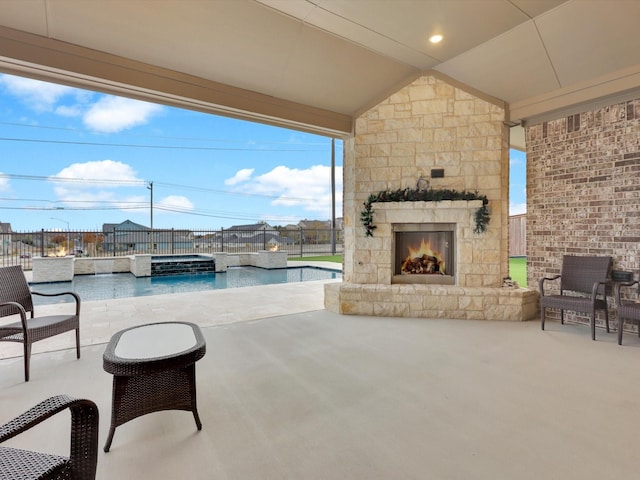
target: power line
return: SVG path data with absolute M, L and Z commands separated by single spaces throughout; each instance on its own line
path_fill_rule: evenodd
M 114 201 L 108 202 L 100 202 L 113 204 L 104 206 L 68 207 L 63 208 L 59 207 L 27 206 L 12 207 L 4 206 L 0 206 L 0 210 L 37 211 L 57 212 L 64 211 L 74 212 L 75 211 L 84 211 L 145 210 L 149 208 L 147 201 L 142 203 L 136 202 Z M 259 218 L 265 218 L 265 214 L 259 214 L 209 210 L 189 210 L 176 207 L 167 206 L 161 204 L 154 204 L 155 209 L 168 212 L 196 216 L 243 220 Z M 296 216 L 274 216 L 272 215 L 268 217 L 280 221 L 295 221 L 300 218 Z M 6 199 L 0 198 L 0 201 L 7 200 L 17 201 L 19 199 Z M 47 201 L 43 200 L 30 199 L 30 201 Z M 83 203 L 94 203 L 85 200 Z
M 0 173 L 0 178 L 35 181 L 45 181 L 84 184 L 82 183 L 128 186 L 145 186 L 149 184 L 144 180 L 124 180 L 102 179 L 95 179 L 49 176 L 42 176 Z M 221 190 L 201 187 L 160 182 L 155 182 L 153 184 L 177 189 L 206 192 L 226 195 L 230 195 L 250 197 L 271 198 L 276 199 L 304 201 L 314 200 L 314 197 L 287 197 L 280 195 L 272 195 L 248 192 Z M 50 200 L 41 200 L 46 201 L 50 202 Z
M 182 137 L 159 135 L 141 135 L 124 132 L 119 132 L 118 135 L 121 136 L 135 138 L 146 138 L 168 140 L 193 141 L 227 143 L 248 143 L 247 140 L 218 139 L 212 138 L 186 137 Z M 29 128 L 34 129 L 42 129 L 94 135 L 98 135 L 98 133 L 79 130 L 74 128 L 45 125 L 34 125 L 15 122 L 0 122 L 0 125 Z M 328 146 L 323 142 L 270 142 L 260 141 L 259 145 L 288 145 L 313 146 Z
M 103 179 L 95 179 L 51 176 L 41 176 L 16 174 L 0 173 L 0 178 L 6 178 L 20 180 L 43 181 L 74 183 L 108 184 L 113 185 L 118 185 L 141 186 L 146 184 L 145 180 L 125 180 Z
M 89 146 L 119 147 L 128 148 L 164 149 L 171 150 L 188 150 L 211 151 L 246 151 L 269 152 L 298 152 L 321 151 L 323 149 L 285 149 L 263 148 L 240 148 L 218 147 L 173 146 L 161 145 L 139 144 L 106 143 L 53 140 L 31 139 L 4 137 L 0 137 L 0 141 L 22 142 L 41 143 L 70 145 Z
M 258 214 L 231 212 L 209 213 L 204 213 L 207 211 L 193 211 L 168 207 L 157 206 L 153 207 L 158 210 L 185 215 L 213 218 L 240 220 L 253 220 L 259 218 L 271 221 L 295 223 L 303 218 L 296 216 L 278 216 Z M 142 205 L 133 206 L 96 207 L 92 208 L 67 208 L 63 209 L 36 207 L 10 207 L 0 206 L 0 210 L 44 211 L 52 212 L 69 211 L 111 211 L 144 210 L 149 207 L 147 203 Z

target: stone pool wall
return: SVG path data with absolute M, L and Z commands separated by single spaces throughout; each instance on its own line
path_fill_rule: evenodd
M 33 283 L 44 283 L 66 281 L 71 281 L 74 275 L 90 275 L 106 273 L 131 273 L 137 277 L 151 277 L 151 255 L 145 254 L 116 257 L 34 257 L 33 262 Z M 200 255 L 214 258 L 216 262 L 216 272 L 226 272 L 229 266 L 254 266 L 267 269 L 287 268 L 287 252 L 260 251 L 256 253 L 232 255 L 223 252 L 209 255 Z

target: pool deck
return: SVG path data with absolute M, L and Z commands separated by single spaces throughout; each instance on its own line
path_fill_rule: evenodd
M 204 327 L 324 309 L 323 285 L 328 282 L 342 281 L 338 279 L 257 286 L 185 293 L 125 298 L 95 301 L 83 301 L 81 307 L 81 346 L 86 346 L 107 343 L 113 334 L 128 327 L 145 323 L 176 320 L 192 322 Z M 70 332 L 32 344 L 32 354 L 68 349 L 75 347 L 75 336 Z M 22 356 L 22 344 L 1 343 L 0 359 Z M 329 262 L 313 262 L 296 261 L 287 263 L 289 267 L 313 266 L 341 271 L 341 264 Z M 46 315 L 69 311 L 70 304 L 36 306 L 37 315 Z M 31 272 L 25 272 L 28 280 Z
M 179 478 L 235 480 L 313 480 L 442 479 L 507 480 L 637 478 L 636 443 L 640 414 L 635 402 L 640 396 L 640 338 L 628 334 L 623 347 L 617 345 L 616 334 L 600 330 L 594 343 L 586 326 L 550 322 L 543 332 L 539 322 L 517 322 L 400 318 L 342 315 L 323 310 L 323 284 L 331 280 L 85 303 L 83 307 L 82 358 L 78 361 L 72 348 L 32 355 L 31 381 L 24 383 L 21 357 L 0 360 L 0 424 L 52 394 L 64 393 L 94 400 L 100 409 L 99 447 L 104 444 L 110 423 L 112 377 L 102 369 L 103 344 L 113 331 L 143 322 L 182 319 L 211 327 L 203 328 L 208 353 L 197 363 L 198 403 L 203 429 L 198 432 L 190 412 L 166 411 L 141 417 L 118 427 L 110 453 L 99 450 L 97 480 L 114 478 L 168 480 Z M 68 455 L 68 415 L 59 415 L 5 443 L 11 447 Z

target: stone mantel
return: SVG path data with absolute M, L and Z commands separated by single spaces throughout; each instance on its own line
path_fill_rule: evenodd
M 456 273 L 454 271 L 455 285 L 463 287 L 497 287 L 502 285 L 500 265 L 500 244 L 496 241 L 495 234 L 490 228 L 484 233 L 475 233 L 475 211 L 483 205 L 482 200 L 445 200 L 437 202 L 432 201 L 404 202 L 378 202 L 373 204 L 375 229 L 372 237 L 365 239 L 360 245 L 361 256 L 368 259 L 364 274 L 357 278 L 356 283 L 386 285 L 392 284 L 393 270 L 392 260 L 393 238 L 393 225 L 398 224 L 412 224 L 447 223 L 455 224 Z

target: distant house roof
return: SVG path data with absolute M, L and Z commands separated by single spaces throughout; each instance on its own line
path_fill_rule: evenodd
M 12 233 L 11 224 L 9 223 L 0 222 L 0 233 Z
M 257 223 L 259 224 L 241 225 L 236 225 L 231 227 L 227 229 L 227 231 L 232 230 L 240 231 L 261 230 L 267 228 L 272 228 L 269 224 L 265 223 Z
M 316 228 L 330 228 L 331 226 L 331 221 L 329 220 L 301 220 L 298 225 L 303 228 L 309 229 Z
M 129 220 L 125 220 L 125 221 L 118 224 L 112 223 L 104 223 L 102 229 L 103 233 L 108 233 L 113 231 L 114 229 L 119 230 L 151 230 L 147 227 L 136 223 Z

